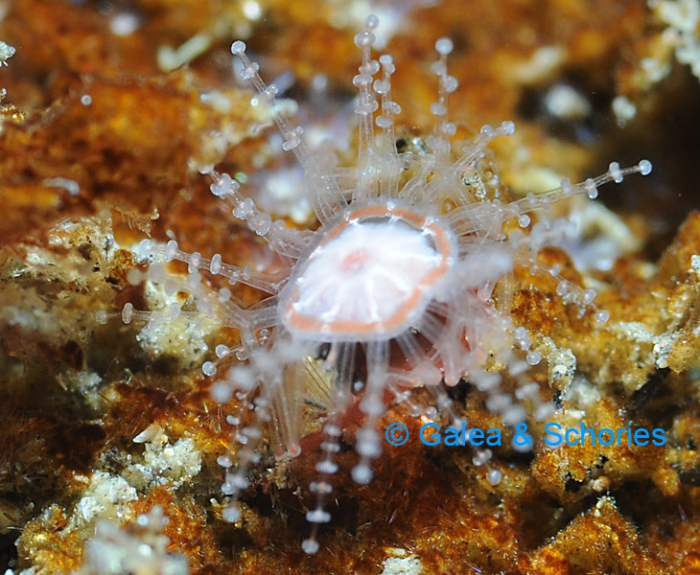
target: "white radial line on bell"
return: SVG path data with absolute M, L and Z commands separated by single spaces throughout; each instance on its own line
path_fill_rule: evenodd
M 379 308 L 379 304 L 377 294 L 382 292 L 376 289 L 375 273 L 366 274 L 363 282 L 362 289 L 352 293 L 351 297 L 361 304 L 365 304 L 368 306 L 363 310 L 363 316 L 366 312 L 366 317 L 362 317 L 362 323 L 369 324 L 382 323 L 382 315 Z
M 400 274 L 389 265 L 380 267 L 372 275 L 377 279 L 373 281 L 373 285 L 378 284 L 381 286 L 391 286 L 403 296 L 409 296 L 419 289 L 417 286 L 418 282 L 415 281 L 410 284 L 407 280 L 407 271 Z M 382 293 L 386 288 L 381 288 L 376 292 L 370 293 Z M 378 298 L 372 298 L 376 302 Z
M 332 299 L 333 303 L 332 307 L 328 308 L 328 278 L 314 278 L 314 282 L 305 282 L 303 288 L 299 290 L 298 300 L 292 304 L 294 311 L 299 314 L 305 316 L 312 316 L 324 323 L 332 320 L 339 312 L 344 295 L 341 288 L 338 289 Z

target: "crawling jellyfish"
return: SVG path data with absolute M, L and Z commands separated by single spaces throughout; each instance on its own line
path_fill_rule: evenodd
M 234 350 L 219 344 L 216 359 L 203 364 L 203 373 L 216 379 L 211 394 L 222 404 L 234 397 L 254 416 L 229 418 L 235 429 L 231 454 L 218 458 L 227 475 L 221 490 L 230 499 L 223 518 L 235 523 L 241 516 L 239 497 L 250 484 L 251 468 L 259 461 L 258 446 L 267 428 L 280 447 L 279 456 L 300 454 L 298 386 L 292 384 L 311 359 L 319 359 L 331 382 L 317 479 L 310 486 L 317 503 L 306 515 L 312 531 L 301 547 L 309 554 L 319 551 L 318 528 L 332 519 L 324 505 L 333 491 L 333 475 L 340 471 L 333 455 L 340 449 L 342 415 L 357 401 L 362 418 L 355 440 L 357 460 L 351 475 L 359 485 L 371 482 L 373 461 L 382 454 L 382 438 L 377 424 L 387 408 L 387 399 L 406 400 L 406 391 L 421 385 L 434 391 L 440 409 L 449 411 L 454 425 L 462 423 L 444 390 L 464 379 L 485 393 L 487 407 L 511 427 L 525 420 L 527 413 L 521 401 L 526 399 L 540 421 L 553 411 L 527 376 L 527 369 L 541 360 L 526 329 L 514 324 L 506 303 L 496 303 L 495 290 L 518 264 L 538 271 L 537 253 L 545 246 L 561 243 L 567 227 L 548 220 L 532 225 L 530 214 L 575 193 L 595 197 L 599 186 L 637 172 L 647 176 L 652 166 L 646 159 L 625 170 L 613 162 L 606 174 L 573 186 L 567 179 L 555 190 L 509 202 L 486 154 L 492 139 L 513 134 L 514 123 L 482 127 L 477 137 L 458 148 L 452 143 L 456 127 L 448 121 L 447 100 L 458 84 L 448 73 L 447 58 L 454 46 L 446 37 L 435 42 L 438 59 L 432 68 L 438 79 L 437 101 L 429 108 L 435 119 L 433 133 L 416 149 L 398 151 L 395 118 L 401 110 L 392 93 L 393 60 L 388 54 L 372 59 L 377 17 L 368 17 L 365 30 L 354 37 L 363 59 L 353 82 L 358 92 L 355 110 L 358 122 L 357 164 L 341 168 L 331 153 L 310 151 L 301 129 L 277 111 L 275 119 L 284 140 L 283 149 L 294 153 L 305 174 L 305 184 L 319 226 L 314 230 L 298 230 L 260 210 L 230 175 L 210 170 L 212 193 L 231 205 L 233 216 L 253 229 L 287 265 L 272 274 L 224 263 L 222 256 L 183 252 L 173 240 L 163 247 L 144 241 L 141 255 L 151 261 L 183 261 L 193 276 L 203 272 L 227 277 L 232 285 L 243 283 L 267 294 L 258 304 L 244 309 L 224 296 L 210 312 L 214 321 L 238 331 L 241 345 Z M 253 84 L 259 98 L 278 111 L 276 86 L 263 83 L 258 65 L 247 57 L 245 43 L 236 40 L 230 50 L 243 63 L 242 76 Z M 561 281 L 556 291 L 584 313 L 591 307 L 595 292 Z M 514 397 L 503 390 L 497 364 L 520 385 Z M 128 303 L 122 315 L 129 321 L 140 314 Z M 490 454 L 478 451 L 474 460 L 484 464 Z M 488 481 L 498 483 L 498 473 L 491 470 Z M 600 322 L 606 319 L 604 310 L 594 310 Z

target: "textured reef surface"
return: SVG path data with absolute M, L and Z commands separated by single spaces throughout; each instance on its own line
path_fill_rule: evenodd
M 4 3 L 0 23 L 0 118 L 0 569 L 16 574 L 345 573 L 370 574 L 466 573 L 621 574 L 696 573 L 700 568 L 700 225 L 697 164 L 700 87 L 700 4 L 697 0 L 520 2 L 310 0 L 87 2 L 16 0 Z M 256 329 L 247 343 L 232 312 L 261 306 L 260 278 L 276 277 L 287 262 L 247 216 L 269 213 L 300 238 L 322 228 L 308 175 L 283 148 L 278 114 L 301 126 L 311 155 L 332 151 L 339 164 L 327 164 L 342 201 L 356 183 L 402 186 L 418 173 L 423 185 L 437 187 L 441 140 L 458 152 L 478 140 L 481 126 L 515 122 L 515 134 L 494 139 L 461 173 L 455 191 L 440 197 L 435 217 L 448 217 L 466 197 L 499 223 L 455 217 L 473 250 L 489 241 L 488 266 L 499 242 L 513 247 L 503 272 L 464 285 L 469 304 L 480 318 L 499 317 L 499 330 L 462 334 L 462 378 L 452 376 L 446 354 L 429 351 L 441 341 L 416 319 L 400 353 L 384 345 L 390 371 L 411 376 L 381 391 L 381 409 L 367 408 L 377 346 L 351 347 L 359 358 L 352 373 L 339 367 L 349 348 L 324 344 L 291 350 L 274 393 L 266 397 L 268 356 L 249 353 L 272 344 L 280 326 Z M 380 16 L 372 56 L 392 54 L 391 98 L 402 107 L 391 123 L 377 122 L 385 142 L 369 151 L 356 111 L 362 53 L 352 40 L 371 12 Z M 608 172 L 610 161 L 633 167 L 642 157 L 653 161 L 652 174 L 602 186 L 595 201 L 582 192 L 553 203 L 548 211 L 493 209 L 494 204 L 528 206 L 535 194 Z M 420 442 L 421 426 L 461 423 L 502 432 L 503 444 L 486 450 Z M 233 40 L 245 39 L 248 55 L 280 90 L 275 104 L 251 91 L 229 49 Z M 232 178 L 261 211 L 239 210 L 237 218 L 211 191 L 213 169 Z M 454 42 L 447 67 L 460 86 L 454 91 L 436 63 L 435 42 L 446 36 Z M 413 439 L 393 448 L 383 437 L 392 422 L 404 425 Z M 237 267 L 238 283 L 223 273 L 193 273 L 203 266 L 221 272 L 214 254 Z M 516 423 L 526 422 L 534 442 L 530 449 L 518 449 Z M 571 444 L 552 447 L 549 431 L 573 429 Z M 374 476 L 358 483 L 352 472 L 364 456 Z M 449 99 L 447 128 L 437 99 L 439 78 Z M 437 331 L 450 327 L 454 316 L 439 307 Z M 432 370 L 422 371 L 407 348 L 430 360 Z M 599 441 L 580 445 L 581 427 L 589 427 Z M 164 265 L 143 254 L 145 245 L 168 260 Z M 258 385 L 241 384 L 253 364 Z M 355 253 L 345 263 L 353 269 L 365 261 Z M 373 428 L 382 440 L 379 451 L 368 438 Z M 380 106 L 387 89 L 373 84 Z M 315 555 L 301 548 L 311 534 Z M 576 230 L 556 228 L 563 220 L 576 223 Z M 371 175 L 378 164 L 393 176 Z M 436 369 L 451 385 L 436 384 Z M 488 391 L 497 373 L 499 394 Z M 379 149 L 394 159 L 371 158 Z

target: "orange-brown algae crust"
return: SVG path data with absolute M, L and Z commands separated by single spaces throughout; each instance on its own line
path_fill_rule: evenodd
M 19 49 L 0 74 L 0 86 L 7 89 L 0 146 L 0 290 L 4 307 L 45 321 L 22 324 L 3 314 L 0 334 L 0 571 L 10 565 L 58 574 L 75 572 L 94 524 L 71 530 L 70 520 L 90 474 L 99 469 L 117 477 L 128 456 L 139 458 L 145 448 L 132 439 L 155 422 L 172 442 L 191 437 L 202 456 L 202 470 L 177 490 L 161 485 L 142 490 L 126 510 L 132 517 L 161 504 L 171 520 L 165 530 L 172 551 L 187 555 L 192 573 L 380 573 L 393 548 L 418 556 L 425 573 L 695 573 L 700 567 L 700 428 L 697 386 L 698 275 L 691 256 L 700 254 L 700 216 L 691 214 L 667 248 L 668 239 L 694 199 L 697 165 L 684 160 L 693 141 L 664 138 L 661 117 L 676 113 L 697 94 L 696 81 L 679 66 L 664 87 L 655 88 L 641 73 L 641 60 L 651 54 L 670 62 L 670 53 L 657 54 L 663 26 L 649 15 L 645 2 L 472 3 L 468 10 L 457 0 L 414 11 L 388 47 L 397 64 L 394 92 L 405 112 L 397 119 L 406 134 L 427 135 L 435 81 L 428 67 L 435 39 L 447 35 L 456 39 L 449 69 L 461 82 L 450 103 L 452 116 L 476 130 L 481 123 L 516 119 L 519 131 L 495 145 L 498 173 L 520 192 L 542 175 L 526 166 L 543 166 L 574 179 L 623 154 L 681 158 L 643 183 L 627 182 L 627 192 L 600 190 L 605 199 L 620 194 L 623 215 L 632 211 L 624 201 L 654 187 L 639 203 L 650 208 L 627 220 L 646 245 L 643 253 L 622 258 L 609 273 L 581 274 L 561 249 L 541 254 L 542 264 L 560 263 L 563 277 L 579 286 L 596 285 L 598 305 L 612 316 L 606 326 L 560 302 L 552 278 L 516 269 L 512 311 L 515 323 L 530 328 L 537 343 L 573 350 L 580 371 L 603 397 L 584 410 L 590 424 L 659 426 L 667 431 L 666 447 L 573 447 L 521 456 L 504 447 L 492 462 L 505 478 L 491 487 L 465 448 L 427 448 L 416 442 L 384 450 L 371 485 L 355 486 L 348 474 L 356 459 L 351 439 L 360 423 L 348 416 L 334 498 L 328 504 L 334 520 L 320 534 L 321 553 L 307 558 L 300 549 L 318 449 L 290 462 L 275 462 L 270 445 L 262 445 L 261 477 L 243 494 L 244 516 L 234 527 L 221 520 L 221 469 L 216 463 L 229 441 L 225 417 L 235 404 L 215 405 L 199 364 L 180 355 L 154 358 L 135 343 L 139 325 L 124 326 L 116 316 L 101 326 L 94 317 L 99 309 L 117 313 L 126 301 L 147 302 L 140 286 L 129 286 L 125 277 L 135 262 L 131 252 L 108 243 L 137 241 L 150 234 L 162 241 L 172 229 L 184 250 L 221 252 L 242 266 L 262 256 L 261 242 L 230 219 L 189 164 L 225 161 L 227 169 L 253 174 L 255 160 L 268 167 L 282 163 L 253 128 L 270 118 L 249 106 L 249 93 L 234 88 L 227 45 L 237 31 L 266 62 L 270 77 L 291 67 L 305 89 L 319 71 L 330 76 L 331 94 L 349 94 L 358 59 L 351 37 L 357 30 L 345 15 L 351 3 L 259 1 L 264 18 L 254 23 L 243 18 L 243 2 L 130 3 L 142 23 L 130 36 L 118 37 L 108 27 L 116 3 L 103 12 L 93 3 L 15 0 L 0 24 L 0 38 Z M 581 126 L 555 123 L 531 103 L 558 82 L 572 82 L 584 94 L 596 92 L 592 146 L 570 135 Z M 203 31 L 211 38 L 210 48 L 185 71 L 161 72 L 156 53 L 161 45 L 176 47 Z M 460 383 L 453 393 L 474 425 L 500 427 L 475 391 Z M 637 104 L 639 117 L 622 133 L 612 126 L 608 102 L 621 93 Z M 532 70 L 534 53 L 551 46 L 561 55 L 553 66 Z M 216 88 L 232 103 L 227 112 L 201 102 L 201 93 Z M 552 380 L 543 364 L 533 376 L 556 397 L 570 384 Z M 392 407 L 380 422 L 404 421 L 415 438 L 421 422 Z M 228 126 L 232 130 L 228 152 L 221 152 L 206 135 Z M 235 335 L 222 330 L 209 334 L 208 344 L 235 343 Z M 80 188 L 74 197 L 51 178 L 72 179 Z M 311 422 L 306 443 L 318 445 L 318 422 Z M 247 304 L 257 297 L 248 290 L 236 293 Z M 428 402 L 427 392 L 418 392 L 415 400 Z

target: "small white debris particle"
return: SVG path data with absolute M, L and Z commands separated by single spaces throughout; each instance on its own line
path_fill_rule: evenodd
M 262 15 L 262 11 L 259 3 L 253 0 L 249 0 L 244 2 L 242 8 L 244 15 L 250 20 L 255 21 L 259 19 Z
M 158 67 L 164 72 L 169 72 L 178 68 L 185 64 L 189 63 L 202 54 L 211 46 L 211 37 L 205 34 L 198 34 L 188 40 L 176 49 L 166 46 L 161 46 L 158 50 L 157 57 Z
M 636 107 L 627 97 L 620 95 L 613 99 L 612 106 L 612 110 L 616 118 L 618 126 L 622 128 L 626 126 L 627 123 L 635 117 L 637 111 Z
M 700 276 L 700 255 L 692 255 L 691 258 L 691 269 L 696 275 Z
M 591 104 L 583 95 L 571 86 L 564 84 L 557 84 L 549 90 L 545 97 L 545 106 L 548 112 L 554 117 L 566 120 L 573 120 L 587 117 L 591 112 Z
M 13 56 L 16 52 L 16 49 L 2 41 L 0 41 L 0 66 L 7 65 L 7 60 Z
M 60 177 L 53 178 L 47 178 L 43 180 L 43 184 L 49 187 L 59 187 L 65 189 L 71 196 L 75 196 L 79 195 L 80 191 L 80 187 L 79 183 L 74 180 L 66 178 Z
M 515 68 L 514 72 L 520 82 L 526 84 L 530 84 L 542 81 L 551 75 L 556 71 L 563 61 L 565 56 L 564 50 L 560 47 L 554 46 L 543 46 L 534 51 L 529 60 L 521 64 Z
M 128 12 L 123 12 L 115 15 L 110 22 L 110 29 L 114 35 L 122 37 L 127 37 L 137 30 L 140 24 L 139 18 L 135 14 Z
M 163 436 L 166 443 L 168 439 L 164 434 L 164 430 L 158 423 L 153 423 L 140 433 L 134 437 L 132 441 L 135 443 L 141 443 L 152 442 L 155 440 L 160 440 Z
M 674 347 L 679 335 L 678 331 L 677 333 L 673 334 L 666 333 L 654 338 L 654 344 L 653 351 L 656 367 L 660 369 L 668 367 L 668 359 Z

